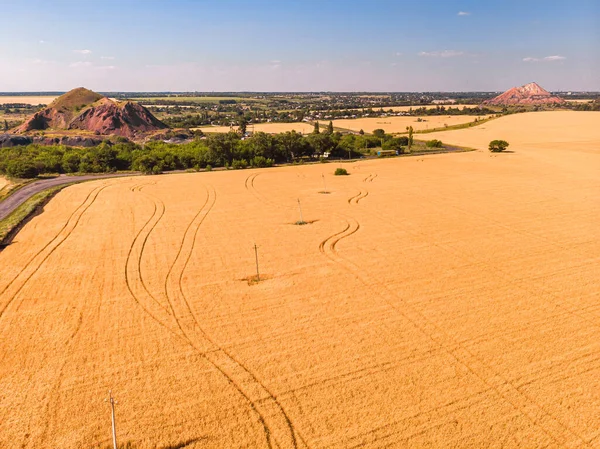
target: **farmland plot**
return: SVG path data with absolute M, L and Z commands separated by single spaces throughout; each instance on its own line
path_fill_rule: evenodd
M 545 163 L 546 152 L 535 147 L 493 157 L 481 152 L 363 161 L 345 165 L 351 176 L 334 177 L 332 164 L 93 181 L 64 189 L 0 254 L 0 448 L 104 448 L 110 446 L 110 412 L 104 400 L 110 387 L 117 398 L 117 429 L 120 442 L 136 448 L 193 447 L 339 448 L 360 447 L 598 447 L 600 443 L 600 312 L 598 283 L 600 270 L 598 154 L 575 148 L 563 155 L 568 164 Z M 260 282 L 256 282 L 254 243 L 258 248 Z M 306 225 L 298 226 L 300 205 Z

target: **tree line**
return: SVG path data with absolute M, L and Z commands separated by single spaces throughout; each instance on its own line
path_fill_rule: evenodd
M 178 144 L 154 141 L 142 145 L 130 142 L 104 142 L 97 147 L 83 148 L 60 145 L 48 146 L 37 144 L 2 149 L 0 153 L 0 174 L 21 178 L 31 178 L 42 174 L 83 173 L 98 173 L 135 170 L 148 174 L 174 170 L 209 169 L 217 167 L 239 168 L 268 166 L 278 163 L 287 163 L 303 160 L 319 159 L 326 155 L 330 158 L 354 158 L 366 153 L 372 148 L 381 147 L 403 152 L 410 139 L 405 136 L 396 138 L 379 130 L 373 135 L 357 135 L 334 132 L 331 123 L 322 133 L 317 124 L 313 133 L 305 136 L 294 131 L 277 134 L 258 132 L 251 137 L 243 138 L 241 133 L 235 132 L 209 135 L 205 138 L 198 138 L 190 142 Z

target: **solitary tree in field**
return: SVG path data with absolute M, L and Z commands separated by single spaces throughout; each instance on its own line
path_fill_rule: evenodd
M 406 128 L 408 132 L 408 143 L 407 148 L 409 152 L 410 152 L 413 142 L 413 128 L 414 127 L 410 126 Z
M 501 152 L 505 150 L 509 145 L 510 144 L 506 141 L 502 140 L 494 140 L 489 143 L 489 150 L 492 152 Z
M 314 125 L 313 135 L 314 134 L 320 134 L 320 130 L 319 123 L 317 120 Z
M 360 135 L 364 135 L 365 134 L 363 129 L 360 129 L 359 133 Z
M 4 131 L 7 132 L 9 127 L 8 128 L 8 123 L 6 119 L 4 121 Z

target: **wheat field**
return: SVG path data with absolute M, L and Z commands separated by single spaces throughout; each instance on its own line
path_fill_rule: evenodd
M 120 444 L 136 448 L 279 448 L 484 447 L 587 448 L 600 446 L 600 328 L 599 151 L 578 144 L 587 137 L 573 132 L 574 143 L 565 139 L 550 150 L 530 143 L 547 139 L 543 133 L 523 137 L 513 153 L 490 157 L 487 151 L 362 161 L 344 165 L 350 176 L 331 176 L 337 164 L 302 165 L 269 169 L 180 174 L 95 181 L 69 187 L 58 194 L 0 254 L 0 444 L 1 448 L 110 448 L 110 408 L 104 401 L 110 388 L 117 399 L 117 431 Z M 258 248 L 261 282 L 256 282 L 254 243 Z M 530 120 L 525 113 L 505 120 Z M 299 199 L 305 225 L 299 226 Z M 457 137 L 477 130 L 453 131 Z
M 261 123 L 247 126 L 248 131 L 262 132 L 275 134 L 290 131 L 295 131 L 303 134 L 307 134 L 312 132 L 314 128 L 314 125 L 304 122 L 296 122 L 292 123 Z M 232 129 L 228 126 L 212 126 L 208 127 L 194 128 L 197 130 L 201 130 L 205 133 L 223 133 L 228 132 Z M 233 127 L 234 132 L 238 127 Z
M 447 125 L 450 126 L 472 122 L 478 117 L 467 115 L 461 115 L 457 116 L 426 116 L 422 117 L 410 116 L 396 116 L 388 117 L 348 119 L 333 120 L 333 127 L 340 128 L 357 132 L 362 129 L 364 132 L 371 133 L 376 129 L 383 129 L 388 133 L 406 133 L 406 128 L 411 125 L 415 131 L 439 128 L 443 128 Z M 314 129 L 314 124 L 303 122 L 295 122 L 293 123 L 264 123 L 253 125 L 249 125 L 247 129 L 251 131 L 271 133 L 279 133 L 293 130 L 305 134 L 311 133 Z M 228 126 L 214 126 L 210 127 L 194 128 L 201 130 L 206 133 L 220 133 L 229 132 L 232 128 Z M 326 127 L 330 121 L 324 120 L 319 122 L 321 127 Z M 480 116 L 480 119 L 484 119 L 489 116 Z M 237 126 L 232 129 L 237 130 Z
M 51 103 L 57 96 L 8 96 L 0 95 L 0 104 L 23 104 L 36 105 L 43 104 L 47 105 Z

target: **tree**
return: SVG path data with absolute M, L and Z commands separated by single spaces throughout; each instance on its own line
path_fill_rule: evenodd
M 239 131 L 242 136 L 244 136 L 246 133 L 247 127 L 247 123 L 248 123 L 245 117 L 243 117 L 240 119 L 239 126 Z
M 7 120 L 5 118 L 4 123 L 4 131 L 7 132 L 8 132 L 9 127 L 8 124 Z
M 313 134 L 320 134 L 319 122 L 317 120 L 314 124 L 314 127 Z
M 359 133 L 360 135 L 364 135 L 365 133 L 363 129 L 360 129 Z
M 333 135 L 334 131 L 333 125 L 332 121 L 330 121 L 327 128 L 326 133 L 330 135 Z
M 410 126 L 406 128 L 408 132 L 408 143 L 407 147 L 409 153 L 413 144 L 413 128 L 414 127 Z
M 502 140 L 494 140 L 489 143 L 489 151 L 494 152 L 501 152 L 505 150 L 506 150 L 509 145 L 510 144 L 506 141 Z
M 373 131 L 373 135 L 378 138 L 381 139 L 383 139 L 385 136 L 385 131 L 382 129 L 376 129 L 374 130 Z

